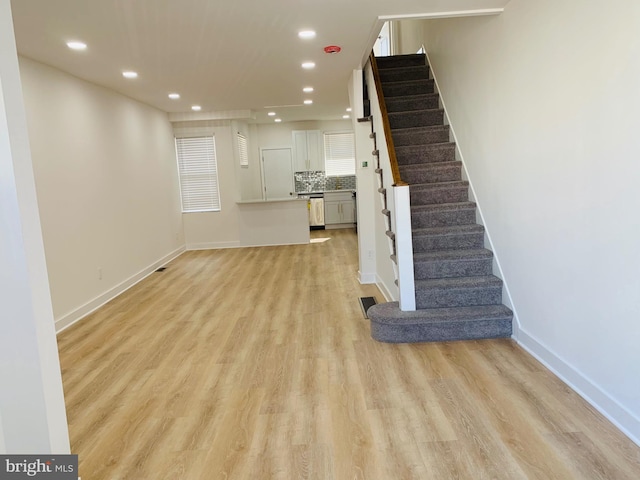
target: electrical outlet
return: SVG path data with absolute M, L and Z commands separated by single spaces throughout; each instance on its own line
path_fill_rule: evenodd
M 103 274 L 102 267 L 98 267 L 98 280 L 102 280 Z

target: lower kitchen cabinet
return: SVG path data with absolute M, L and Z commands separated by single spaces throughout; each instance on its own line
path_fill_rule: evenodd
M 351 224 L 355 223 L 355 203 L 352 193 L 350 192 L 326 192 L 324 196 L 325 210 L 325 225 L 340 224 Z

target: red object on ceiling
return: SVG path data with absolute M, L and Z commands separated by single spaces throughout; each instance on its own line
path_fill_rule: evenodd
M 329 45 L 331 46 L 326 46 L 324 49 L 325 53 L 331 54 L 335 53 L 339 53 L 341 51 L 341 47 L 333 45 Z

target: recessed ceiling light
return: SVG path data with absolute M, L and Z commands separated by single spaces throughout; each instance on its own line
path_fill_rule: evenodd
M 203 108 L 199 105 L 194 105 L 190 108 L 194 111 L 199 111 Z
M 276 112 L 268 112 L 267 115 L 270 116 L 275 116 L 276 114 Z
M 76 50 L 84 50 L 87 48 L 87 44 L 83 42 L 77 41 L 70 41 L 65 44 L 71 49 Z
M 314 88 L 312 87 L 304 87 L 303 90 L 303 92 L 308 93 L 310 93 L 314 91 Z
M 276 118 L 274 121 L 277 123 L 279 123 L 283 121 L 279 118 Z
M 176 100 L 180 98 L 180 95 L 177 93 L 172 93 L 168 94 L 168 97 L 173 100 Z
M 309 105 L 313 103 L 313 100 L 309 99 L 305 99 L 307 100 L 304 100 L 304 104 L 307 105 Z
M 302 63 L 302 68 L 309 69 L 311 69 L 315 67 L 315 63 L 313 62 L 306 62 Z
M 351 112 L 352 110 L 353 109 L 349 107 L 347 108 L 346 109 L 347 112 Z
M 342 118 L 345 119 L 349 119 L 350 117 L 350 115 L 343 115 Z
M 303 30 L 298 33 L 298 36 L 303 39 L 310 39 L 315 37 L 316 36 L 316 32 L 312 30 Z
M 139 77 L 138 76 L 138 74 L 136 72 L 132 71 L 123 71 L 122 74 L 125 78 L 131 79 Z

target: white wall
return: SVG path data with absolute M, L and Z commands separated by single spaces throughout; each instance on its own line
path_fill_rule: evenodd
M 501 16 L 424 21 L 424 41 L 444 101 L 517 312 L 519 322 L 518 341 L 546 363 L 636 440 L 640 439 L 640 384 L 638 380 L 640 360 L 640 262 L 638 210 L 640 203 L 640 137 L 637 130 L 640 123 L 640 37 L 636 32 L 640 21 L 640 3 L 621 0 L 604 3 L 594 0 L 536 1 L 512 0 Z
M 352 126 L 354 134 L 356 161 L 357 200 L 357 217 L 359 261 L 359 282 L 368 284 L 376 282 L 376 246 L 375 221 L 376 213 L 374 209 L 376 195 L 378 196 L 375 176 L 375 158 L 372 154 L 375 144 L 370 137 L 371 131 L 371 122 L 358 122 L 356 118 L 352 118 Z M 349 85 L 349 92 L 350 104 L 353 112 L 357 112 L 355 116 L 363 116 L 363 70 L 353 70 Z
M 0 341 L 0 453 L 24 454 L 69 453 L 69 440 L 52 310 L 33 170 L 27 131 L 27 126 L 9 0 L 0 0 L 0 325 L 2 331 Z
M 175 152 L 171 126 L 165 113 L 27 58 L 19 58 L 27 117 L 54 312 L 59 328 L 69 324 L 103 303 L 180 251 L 183 244 Z
M 234 156 L 234 160 L 239 191 L 239 198 L 243 200 L 255 200 L 263 198 L 261 170 L 259 154 L 259 150 L 256 140 L 256 125 L 249 125 L 245 122 L 237 121 L 232 121 L 231 125 Z M 247 140 L 248 166 L 240 166 L 239 151 L 237 137 L 238 133 L 244 135 Z
M 234 148 L 235 132 L 230 121 L 216 121 L 174 122 L 174 132 L 176 136 L 191 136 L 214 135 L 217 161 L 221 210 L 217 212 L 187 213 L 183 214 L 186 245 L 188 249 L 219 248 L 234 247 L 240 246 L 239 221 L 239 212 L 237 203 L 240 199 L 241 190 L 236 174 L 236 154 Z

